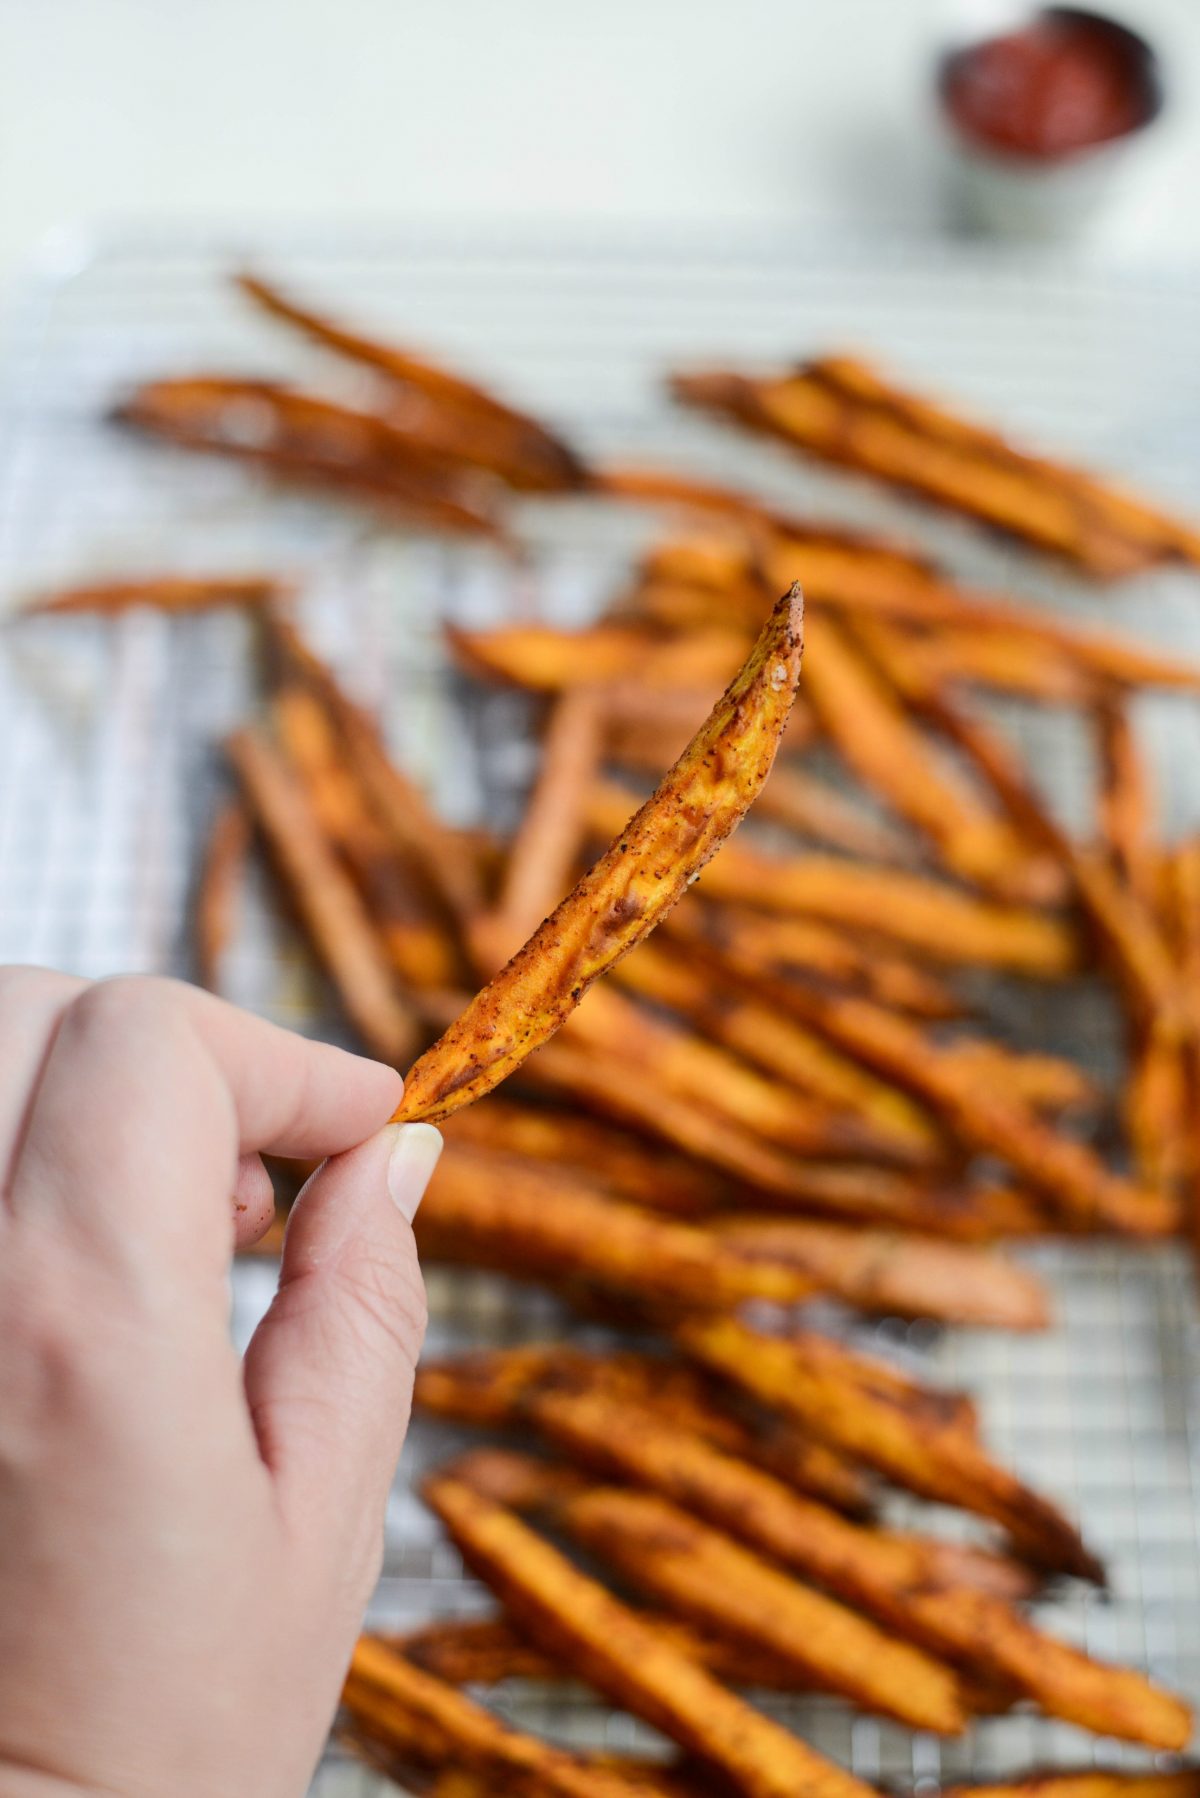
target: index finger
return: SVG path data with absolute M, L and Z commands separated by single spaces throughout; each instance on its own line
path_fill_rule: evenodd
M 259 1148 L 309 1159 L 343 1151 L 373 1133 L 388 1117 L 403 1087 L 396 1071 L 281 1029 L 180 982 L 135 978 L 97 983 L 68 1005 L 41 1070 L 12 1182 L 12 1205 L 51 1224 L 69 1223 L 94 1243 L 116 1246 L 124 1260 L 130 1244 L 172 1242 L 213 1266 L 231 1248 L 230 1207 L 239 1156 Z

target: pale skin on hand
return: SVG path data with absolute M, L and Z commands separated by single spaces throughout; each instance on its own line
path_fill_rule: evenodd
M 393 1070 L 274 1028 L 189 987 L 151 978 L 89 983 L 36 969 L 0 970 L 0 1798 L 221 1798 L 242 1789 L 264 1798 L 301 1798 L 312 1776 L 381 1558 L 385 1504 L 406 1428 L 426 1309 L 410 1224 L 441 1143 L 431 1126 L 386 1126 L 402 1088 Z M 300 1196 L 287 1236 L 279 1293 L 241 1364 L 229 1341 L 227 1275 L 234 1244 L 260 1235 L 270 1218 L 270 1190 L 258 1151 L 328 1159 Z

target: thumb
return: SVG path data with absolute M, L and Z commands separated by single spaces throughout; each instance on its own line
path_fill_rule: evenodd
M 326 1539 L 380 1522 L 408 1424 L 414 1370 L 425 1331 L 425 1299 L 411 1223 L 442 1149 L 441 1134 L 429 1124 L 388 1126 L 356 1148 L 331 1158 L 307 1182 L 288 1223 L 278 1292 L 248 1347 L 244 1374 L 247 1397 L 262 1456 L 275 1478 L 281 1509 L 303 1528 L 310 1522 Z

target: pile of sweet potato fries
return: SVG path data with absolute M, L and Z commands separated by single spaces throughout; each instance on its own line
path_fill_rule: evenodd
M 367 371 L 379 386 L 373 407 L 221 375 L 155 380 L 122 402 L 120 417 L 156 434 L 394 511 L 423 526 L 507 537 L 506 491 L 681 510 L 689 527 L 656 543 L 596 624 L 572 631 L 531 623 L 447 635 L 466 674 L 526 691 L 542 708 L 541 767 L 511 842 L 448 829 L 389 756 L 382 732 L 296 632 L 281 585 L 260 576 L 115 584 L 51 597 L 51 611 L 236 604 L 253 610 L 261 655 L 262 711 L 226 744 L 236 792 L 212 825 L 194 920 L 201 977 L 219 987 L 247 857 L 260 845 L 348 1021 L 369 1051 L 409 1069 L 401 1117 L 446 1121 L 447 1150 L 417 1222 L 423 1257 L 546 1285 L 581 1316 L 612 1327 L 605 1351 L 556 1340 L 423 1365 L 417 1406 L 520 1442 L 471 1452 L 425 1481 L 424 1497 L 498 1604 L 493 1615 L 360 1642 L 345 1691 L 345 1736 L 373 1765 L 440 1798 L 745 1794 L 752 1798 L 848 1798 L 867 1789 L 740 1696 L 744 1687 L 836 1695 L 860 1710 L 947 1736 L 1016 1704 L 1160 1751 L 1186 1746 L 1192 1718 L 1183 1700 L 1048 1633 L 1027 1612 L 1049 1575 L 1103 1582 L 1103 1565 L 1069 1518 L 989 1456 L 970 1397 L 938 1390 L 796 1317 L 794 1308 L 819 1297 L 856 1312 L 1026 1331 L 1047 1326 L 1048 1294 L 1000 1245 L 1051 1236 L 1200 1236 L 1200 837 L 1164 846 L 1129 706 L 1139 689 L 1200 693 L 1200 671 L 1110 634 L 1072 628 L 1005 596 L 968 592 L 913 546 L 813 522 L 670 470 L 590 467 L 561 436 L 457 375 L 317 316 L 256 277 L 239 283 L 256 305 Z M 1168 558 L 1200 560 L 1200 534 L 1121 490 L 1027 452 L 839 357 L 775 378 L 679 376 L 679 397 L 988 522 L 1107 578 Z M 1128 1067 L 1115 1095 L 1067 1059 L 999 1039 L 974 1008 L 980 972 L 997 981 L 1106 981 L 1123 1022 Z M 661 1732 L 680 1752 L 672 1764 L 569 1753 L 511 1728 L 461 1690 L 513 1678 L 581 1681 Z M 990 693 L 1077 711 L 1095 738 L 1095 828 L 1070 835 L 982 703 Z M 1043 1775 L 977 1791 L 977 1798 L 1198 1798 L 1195 1773 Z M 971 1546 L 884 1525 L 875 1512 L 888 1487 L 970 1514 L 989 1534 Z M 707 861 L 753 800 L 759 827 Z

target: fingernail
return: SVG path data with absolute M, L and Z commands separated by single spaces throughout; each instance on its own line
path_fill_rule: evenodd
M 432 1125 L 423 1122 L 396 1126 L 396 1137 L 388 1163 L 387 1178 L 390 1197 L 410 1223 L 415 1216 L 442 1151 L 443 1140 L 439 1131 Z

